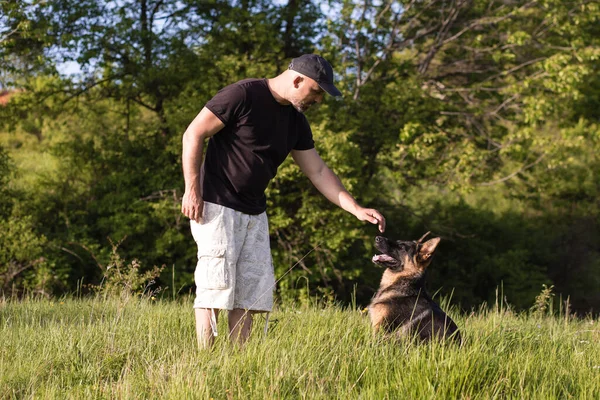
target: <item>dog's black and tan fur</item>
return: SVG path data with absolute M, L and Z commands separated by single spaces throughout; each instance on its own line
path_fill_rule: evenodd
M 373 262 L 386 268 L 381 281 L 379 289 L 373 298 L 369 307 L 369 314 L 373 328 L 376 332 L 381 330 L 396 337 L 416 337 L 425 341 L 435 338 L 442 339 L 451 338 L 460 343 L 460 333 L 455 323 L 442 310 L 425 291 L 425 272 L 440 241 L 440 238 L 434 238 L 422 243 L 427 234 L 417 241 L 394 241 L 380 236 L 376 237 L 375 244 L 376 249 L 383 254 L 373 256 Z

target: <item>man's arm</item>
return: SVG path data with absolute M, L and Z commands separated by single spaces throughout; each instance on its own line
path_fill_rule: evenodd
M 354 215 L 361 221 L 367 221 L 378 225 L 380 233 L 385 231 L 385 219 L 376 209 L 369 209 L 361 207 L 345 188 L 339 179 L 327 166 L 318 154 L 315 148 L 307 150 L 292 150 L 292 157 L 299 166 L 302 171 L 311 181 L 316 188 L 330 201 L 338 206 Z
M 203 204 L 199 182 L 200 171 L 202 163 L 204 141 L 218 132 L 224 127 L 223 122 L 218 118 L 207 108 L 203 108 L 200 112 L 190 124 L 184 133 L 182 143 L 183 148 L 182 155 L 182 164 L 185 183 L 185 192 L 182 201 L 182 213 L 189 218 L 198 222 L 202 218 Z

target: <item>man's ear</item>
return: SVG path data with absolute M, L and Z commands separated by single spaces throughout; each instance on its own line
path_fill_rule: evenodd
M 441 239 L 438 237 L 439 238 L 434 238 L 427 241 L 427 242 L 423 243 L 419 251 L 419 255 L 418 256 L 421 261 L 426 261 L 430 259 L 433 255 L 433 254 Z
M 302 76 L 298 75 L 293 79 L 294 88 L 299 88 L 299 85 L 302 81 L 303 83 L 304 78 Z

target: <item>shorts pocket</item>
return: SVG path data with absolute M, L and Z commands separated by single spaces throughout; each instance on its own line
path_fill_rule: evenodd
M 222 206 L 208 202 L 204 202 L 203 212 L 201 222 L 202 225 L 206 225 L 219 220 L 223 213 L 225 208 Z
M 197 287 L 205 289 L 225 289 L 229 287 L 229 279 L 226 260 L 226 248 L 215 248 L 211 249 L 202 250 L 198 252 L 198 261 L 195 273 L 195 282 Z

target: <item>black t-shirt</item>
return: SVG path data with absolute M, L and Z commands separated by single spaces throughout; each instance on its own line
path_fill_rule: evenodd
M 246 79 L 228 86 L 219 91 L 205 106 L 226 125 L 223 129 L 209 139 L 207 151 L 201 173 L 202 196 L 204 200 L 237 210 L 249 214 L 260 214 L 266 210 L 266 202 L 265 189 L 272 178 L 276 175 L 278 167 L 285 159 L 292 149 L 307 150 L 314 147 L 311 129 L 305 117 L 292 106 L 278 104 L 270 91 L 266 79 Z

